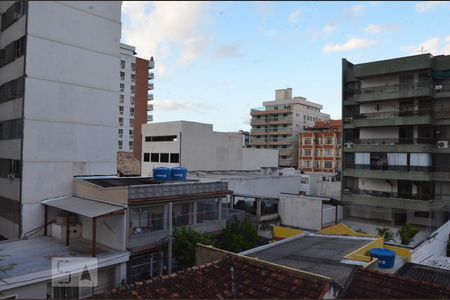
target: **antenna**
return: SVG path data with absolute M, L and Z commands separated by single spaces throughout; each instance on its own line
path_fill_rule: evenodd
M 416 52 L 418 52 L 422 54 L 426 53 L 427 51 L 423 46 L 422 44 L 419 50 L 416 50 Z

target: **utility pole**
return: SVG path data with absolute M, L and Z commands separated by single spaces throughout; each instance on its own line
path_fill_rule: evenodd
M 173 222 L 172 213 L 172 202 L 169 202 L 169 207 L 168 212 L 169 216 L 168 221 L 169 232 L 168 245 L 168 274 L 170 275 L 172 272 L 172 228 L 172 220 Z

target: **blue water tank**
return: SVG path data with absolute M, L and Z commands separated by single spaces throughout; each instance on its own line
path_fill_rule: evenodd
M 185 181 L 187 176 L 187 169 L 184 167 L 175 167 L 171 169 L 172 171 L 172 179 L 176 181 Z
M 168 181 L 172 180 L 172 173 L 170 169 L 165 167 L 159 167 L 153 169 L 153 179 L 157 181 Z
M 395 252 L 387 249 L 379 248 L 374 248 L 369 251 L 370 255 L 373 257 L 378 258 L 378 267 L 381 269 L 390 269 L 394 267 L 395 260 L 395 256 L 396 256 Z

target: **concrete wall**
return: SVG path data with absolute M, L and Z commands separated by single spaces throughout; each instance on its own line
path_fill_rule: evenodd
M 4 291 L 2 291 L 0 295 L 0 299 L 5 298 L 12 297 L 16 296 L 16 299 L 47 299 L 47 293 L 52 291 L 48 289 L 48 282 L 46 281 L 44 282 L 36 283 Z
M 242 148 L 242 170 L 260 170 L 261 166 L 268 167 L 278 167 L 278 150 L 266 149 L 246 148 Z
M 431 234 L 429 238 L 416 248 L 412 252 L 411 261 L 415 263 L 419 263 L 424 260 L 430 256 L 446 256 L 447 247 L 447 243 L 449 239 L 450 229 L 450 220 L 443 225 Z
M 28 23 L 25 94 L 25 104 L 22 201 L 23 205 L 23 234 L 42 225 L 43 208 L 39 202 L 44 199 L 72 193 L 72 177 L 76 175 L 97 174 L 116 174 L 117 129 L 119 74 L 120 59 L 119 52 L 119 43 L 121 31 L 121 2 L 72 2 L 29 2 Z
M 273 197 L 277 198 L 281 196 L 281 193 L 298 193 L 303 190 L 300 179 L 300 176 L 266 176 L 268 177 L 240 178 L 235 178 L 227 179 L 228 183 L 228 188 L 235 193 L 258 195 L 269 197 Z
M 114 249 L 121 250 L 126 250 L 126 242 L 125 235 L 126 237 L 125 216 L 119 215 L 117 216 L 102 218 L 97 218 L 96 225 L 96 239 L 98 243 L 109 247 Z M 83 216 L 79 216 L 79 219 L 82 225 L 82 238 L 88 240 L 92 240 L 92 219 Z
M 278 209 L 282 225 L 292 226 L 295 227 L 312 230 L 320 230 L 322 227 L 322 199 L 319 198 L 295 195 L 281 195 L 279 202 Z

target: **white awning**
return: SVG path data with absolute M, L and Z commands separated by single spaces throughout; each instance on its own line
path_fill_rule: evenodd
M 122 210 L 125 208 L 119 205 L 109 204 L 104 202 L 83 198 L 72 196 L 68 196 L 55 199 L 42 200 L 42 204 L 53 207 L 57 208 L 77 214 L 92 218 L 104 215 L 118 211 Z

